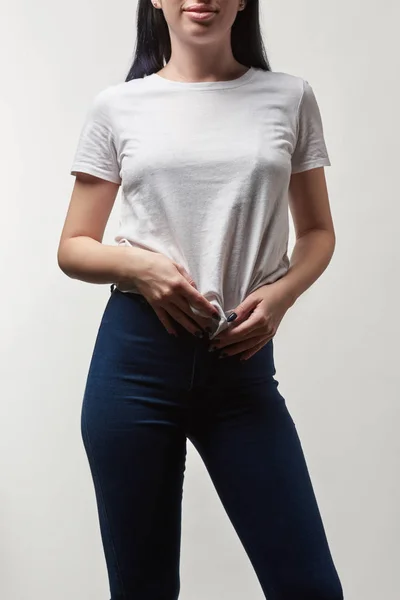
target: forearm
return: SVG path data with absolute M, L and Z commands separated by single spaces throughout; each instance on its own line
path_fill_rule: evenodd
M 286 274 L 273 284 L 281 287 L 288 299 L 289 305 L 293 305 L 300 295 L 306 291 L 322 274 L 330 263 L 335 247 L 335 234 L 329 230 L 313 229 L 297 239 L 290 260 L 290 267 Z
M 91 283 L 100 284 L 119 282 L 131 282 L 143 259 L 143 255 L 146 251 L 139 248 L 127 246 L 116 246 L 106 245 L 86 236 L 77 236 L 64 241 L 60 245 L 57 258 L 59 266 L 63 272 L 72 278 Z

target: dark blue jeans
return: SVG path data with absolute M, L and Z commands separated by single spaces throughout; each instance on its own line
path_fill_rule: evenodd
M 138 294 L 125 294 L 115 288 L 108 300 L 100 325 L 89 370 L 82 408 L 82 436 L 93 479 L 112 600 L 177 600 L 180 587 L 179 569 L 181 526 L 181 506 L 187 439 L 191 441 L 202 458 L 221 501 L 253 566 L 267 600 L 343 600 L 342 587 L 334 565 L 298 435 L 276 381 L 272 340 L 247 361 L 241 362 L 238 355 L 221 358 L 214 352 L 208 352 L 207 340 L 195 337 L 177 323 L 178 338 L 169 334 L 146 299 Z

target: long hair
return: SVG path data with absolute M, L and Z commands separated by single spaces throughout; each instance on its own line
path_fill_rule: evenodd
M 125 81 L 141 78 L 161 70 L 171 57 L 171 42 L 167 23 L 162 10 L 154 7 L 150 0 L 139 0 L 137 11 L 137 30 L 136 45 L 133 63 L 129 71 Z M 240 63 L 248 67 L 260 68 L 266 71 L 271 71 L 271 69 L 264 46 L 261 30 L 259 12 L 259 0 L 248 0 L 246 7 L 238 13 L 231 32 L 232 51 L 235 59 Z

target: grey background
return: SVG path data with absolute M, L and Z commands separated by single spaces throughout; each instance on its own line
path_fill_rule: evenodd
M 74 179 L 68 174 L 83 117 L 95 92 L 123 78 L 130 64 L 134 45 L 136 3 L 131 1 L 77 0 L 61 3 L 48 0 L 0 2 L 2 142 L 0 146 L 2 174 L 0 237 L 2 289 L 1 299 L 0 506 L 0 596 L 9 600 L 107 600 L 108 585 L 98 526 L 94 493 L 79 428 L 82 395 L 96 331 L 110 289 L 70 280 L 56 267 L 56 250 Z M 319 101 L 332 165 L 326 172 L 338 243 L 330 268 L 287 314 L 275 339 L 277 378 L 300 434 L 335 562 L 343 583 L 346 600 L 394 600 L 398 597 L 399 529 L 399 350 L 398 150 L 400 105 L 398 26 L 400 10 L 396 1 L 338 0 L 334 4 L 312 0 L 280 2 L 273 0 L 262 4 L 265 39 L 273 69 L 300 75 L 310 81 Z M 182 600 L 261 600 L 263 596 L 257 579 L 196 452 L 189 444 L 185 484 L 181 566 Z M 118 220 L 119 198 L 107 229 L 105 241 L 111 244 Z

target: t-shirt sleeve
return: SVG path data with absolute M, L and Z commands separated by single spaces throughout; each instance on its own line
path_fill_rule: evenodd
M 112 182 L 121 184 L 120 170 L 114 138 L 109 115 L 109 107 L 107 101 L 107 95 L 103 89 L 94 97 L 87 113 L 81 130 L 70 171 L 73 176 L 78 172 L 87 173 Z
M 292 173 L 296 173 L 318 167 L 331 165 L 324 136 L 323 126 L 319 107 L 313 90 L 308 81 L 303 79 L 303 91 L 298 110 L 297 119 L 297 139 L 295 148 L 292 154 Z

